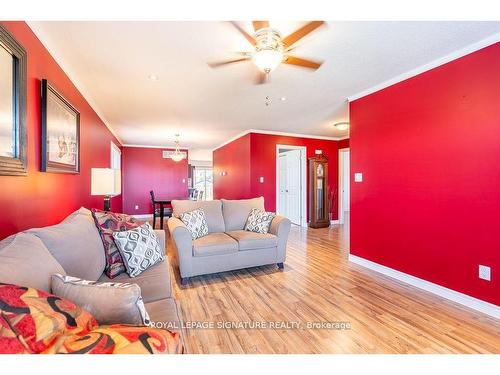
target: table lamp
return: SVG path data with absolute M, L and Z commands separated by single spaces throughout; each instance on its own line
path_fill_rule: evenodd
M 110 201 L 111 197 L 121 194 L 121 172 L 122 171 L 108 168 L 91 168 L 91 195 L 96 196 L 100 195 L 104 196 L 104 211 L 110 211 Z

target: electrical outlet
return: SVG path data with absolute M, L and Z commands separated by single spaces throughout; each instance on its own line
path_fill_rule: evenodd
M 137 205 L 135 205 L 135 210 L 138 210 L 139 208 L 139 206 Z
M 357 182 L 361 182 L 363 181 L 363 177 L 362 173 L 358 173 L 360 172 L 354 174 L 354 181 Z
M 182 179 L 182 183 L 185 183 L 187 181 L 184 179 Z
M 261 176 L 259 180 L 261 182 L 259 183 L 264 183 L 264 177 Z
M 489 266 L 479 265 L 479 278 L 487 281 L 491 281 L 491 269 Z

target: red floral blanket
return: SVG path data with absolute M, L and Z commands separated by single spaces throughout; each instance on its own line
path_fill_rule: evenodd
M 0 353 L 61 353 L 82 354 L 86 353 L 97 354 L 117 353 L 128 354 L 152 354 L 156 353 L 175 354 L 182 353 L 182 346 L 179 335 L 168 330 L 122 325 L 99 326 L 94 318 L 89 312 L 70 302 L 54 295 L 35 289 L 0 283 Z

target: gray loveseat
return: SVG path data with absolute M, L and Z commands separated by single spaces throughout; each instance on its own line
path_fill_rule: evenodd
M 262 234 L 246 231 L 244 229 L 248 216 L 253 207 L 264 211 L 264 197 L 244 200 L 224 200 L 202 201 L 172 200 L 173 217 L 168 220 L 168 227 L 171 237 L 173 247 L 178 259 L 181 279 L 181 283 L 185 285 L 192 276 L 226 271 L 270 264 L 276 264 L 282 269 L 286 254 L 286 245 L 291 225 L 290 219 L 277 215 L 272 221 L 269 233 Z M 193 241 L 190 232 L 180 219 L 178 215 L 202 207 L 206 216 L 209 234 Z
M 182 331 L 176 302 L 172 296 L 172 291 L 169 264 L 167 256 L 164 261 L 151 267 L 133 279 L 124 273 L 111 280 L 104 274 L 105 258 L 103 245 L 90 211 L 82 207 L 57 225 L 41 228 L 37 228 L 15 234 L 0 242 L 0 282 L 35 288 L 51 292 L 50 284 L 51 274 L 59 273 L 90 280 L 136 283 L 140 286 L 146 309 L 152 322 L 156 322 L 173 331 Z M 160 240 L 160 244 L 165 248 L 165 231 L 155 231 Z M 114 322 L 118 324 L 123 322 Z

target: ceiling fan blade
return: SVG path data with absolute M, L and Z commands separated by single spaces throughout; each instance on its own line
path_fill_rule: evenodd
M 230 21 L 230 22 L 245 38 L 249 41 L 251 45 L 255 45 L 256 43 L 255 39 L 242 28 L 238 23 L 234 21 Z
M 222 61 L 216 62 L 209 62 L 208 64 L 211 68 L 215 68 L 230 64 L 246 61 L 250 59 L 249 57 L 242 57 L 244 58 L 239 58 L 231 60 Z
M 269 21 L 252 21 L 253 26 L 255 31 L 257 31 L 263 28 L 265 28 L 269 27 Z
M 264 73 L 259 71 L 254 83 L 257 84 L 263 84 L 267 82 L 268 80 L 268 74 Z
M 291 56 L 287 56 L 283 62 L 285 64 L 295 65 L 298 66 L 316 70 L 317 69 L 321 66 L 322 62 L 320 62 L 304 59 L 297 57 Z
M 325 23 L 324 21 L 311 21 L 294 32 L 286 37 L 282 40 L 285 46 L 286 47 L 290 47 L 299 40 L 301 39 Z

